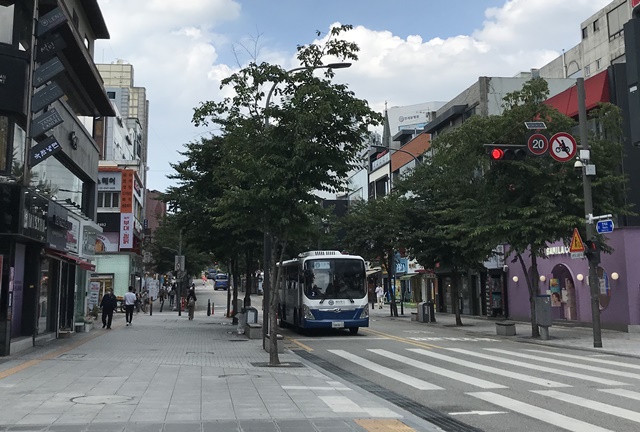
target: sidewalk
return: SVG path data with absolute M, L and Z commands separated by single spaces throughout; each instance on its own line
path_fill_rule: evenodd
M 604 354 L 620 355 L 640 358 L 640 333 L 631 333 L 602 329 L 601 334 L 603 348 L 593 348 L 593 332 L 591 327 L 578 327 L 569 322 L 565 324 L 556 322 L 549 328 L 550 340 L 535 339 L 531 337 L 531 322 L 514 321 L 516 328 L 516 336 L 496 336 L 496 320 L 483 317 L 462 315 L 463 327 L 455 327 L 455 314 L 441 313 L 435 312 L 436 323 L 416 323 L 429 327 L 444 327 L 457 330 L 469 337 L 486 337 L 510 339 L 525 343 L 530 343 L 563 348 L 592 351 Z M 389 316 L 389 305 L 385 304 L 382 310 L 376 308 L 372 309 L 371 316 L 375 319 L 411 320 L 411 312 L 417 312 L 416 308 L 404 308 L 404 316 L 393 318 Z M 398 304 L 398 312 L 400 315 L 400 304 Z
M 32 348 L 0 361 L 0 430 L 83 432 L 87 431 L 118 432 L 220 432 L 224 431 L 267 432 L 329 431 L 333 432 L 386 430 L 409 431 L 438 431 L 436 427 L 400 408 L 307 362 L 286 349 L 280 356 L 282 367 L 267 367 L 269 356 L 262 348 L 262 340 L 247 340 L 224 316 L 224 307 L 216 307 L 213 316 L 207 316 L 206 301 L 200 303 L 193 321 L 165 308 L 161 314 L 156 306 L 152 315 L 141 313 L 134 315 L 132 326 L 124 327 L 124 313 L 115 314 L 112 330 L 103 330 L 99 324 L 92 331 Z

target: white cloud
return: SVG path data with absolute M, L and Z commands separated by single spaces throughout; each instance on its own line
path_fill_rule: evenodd
M 610 0 L 573 0 L 569 2 L 554 0 L 507 0 L 502 7 L 487 9 L 482 27 L 454 37 L 425 40 L 417 33 L 404 39 L 387 31 L 374 31 L 358 25 L 346 36 L 360 45 L 359 61 L 350 68 L 336 71 L 336 80 L 348 83 L 357 96 L 367 100 L 374 109 L 382 111 L 386 100 L 390 106 L 406 105 L 437 100 L 447 101 L 475 82 L 479 76 L 512 76 L 518 72 L 542 66 L 580 41 L 580 22 L 607 4 Z M 135 66 L 135 85 L 146 87 L 151 106 L 149 147 L 149 187 L 164 190 L 171 182 L 164 177 L 170 173 L 169 161 L 175 161 L 182 144 L 194 140 L 203 130 L 194 128 L 190 122 L 193 108 L 204 100 L 219 100 L 224 96 L 219 89 L 220 81 L 239 68 L 236 64 L 219 63 L 219 52 L 238 42 L 215 31 L 222 22 L 237 22 L 243 13 L 235 0 L 152 0 L 142 1 L 120 0 L 99 0 L 112 40 L 98 44 L 95 61 L 108 63 L 120 57 Z M 260 60 L 289 67 L 295 65 L 295 45 L 311 41 L 289 41 L 292 52 L 284 53 L 269 47 L 269 39 L 260 49 Z M 245 44 L 249 50 L 253 48 L 250 41 Z M 245 61 L 249 56 L 243 55 L 240 61 Z

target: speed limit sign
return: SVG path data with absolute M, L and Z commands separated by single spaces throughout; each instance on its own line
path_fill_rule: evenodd
M 549 142 L 546 136 L 539 133 L 535 133 L 530 136 L 527 143 L 529 151 L 533 154 L 539 156 L 543 155 L 548 151 L 549 147 Z

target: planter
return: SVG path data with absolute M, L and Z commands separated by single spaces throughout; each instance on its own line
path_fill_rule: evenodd
M 84 325 L 84 332 L 88 332 L 91 331 L 92 327 L 93 327 L 93 323 L 89 323 L 85 322 Z

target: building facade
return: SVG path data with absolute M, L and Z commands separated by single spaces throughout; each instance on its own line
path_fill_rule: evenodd
M 73 333 L 76 319 L 86 314 L 84 299 L 87 287 L 87 272 L 94 270 L 92 240 L 100 230 L 95 221 L 99 150 L 93 138 L 94 119 L 114 114 L 93 59 L 95 39 L 107 39 L 109 35 L 97 1 L 9 1 L 0 2 L 0 195 L 2 204 L 0 210 L 0 355 L 6 355 L 31 345 L 33 340 Z

